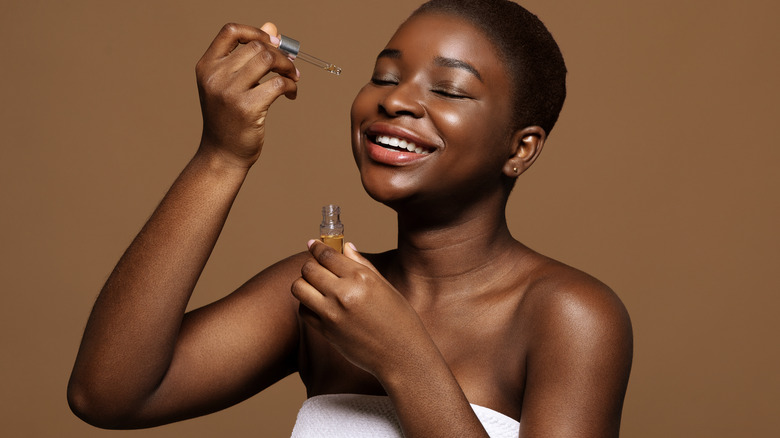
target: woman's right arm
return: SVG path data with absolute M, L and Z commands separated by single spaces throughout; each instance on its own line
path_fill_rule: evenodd
M 298 75 L 291 61 L 276 48 L 266 32 L 247 26 L 225 25 L 196 67 L 204 124 L 201 144 L 195 154 L 116 266 L 99 295 L 90 315 L 68 387 L 68 400 L 75 413 L 93 425 L 110 428 L 130 428 L 151 426 L 215 411 L 241 400 L 293 371 L 297 329 L 295 300 L 289 295 L 289 284 L 298 276 L 300 264 L 293 258 L 260 274 L 230 296 L 200 310 L 184 315 L 189 298 L 223 227 L 229 211 L 250 167 L 258 159 L 263 145 L 265 116 L 271 103 L 280 96 L 295 97 Z M 271 71 L 279 75 L 260 84 L 262 78 Z

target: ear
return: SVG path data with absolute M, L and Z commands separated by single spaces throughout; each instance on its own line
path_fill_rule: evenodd
M 505 175 L 511 178 L 517 177 L 530 167 L 540 154 L 546 139 L 546 132 L 540 126 L 530 126 L 517 131 L 513 136 L 511 142 L 511 149 L 512 153 L 504 166 L 503 171 Z

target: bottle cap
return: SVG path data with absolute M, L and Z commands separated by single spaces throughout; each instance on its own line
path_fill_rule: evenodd
M 300 50 L 300 42 L 284 35 L 280 35 L 280 42 L 279 49 L 283 51 L 294 58 L 297 56 Z

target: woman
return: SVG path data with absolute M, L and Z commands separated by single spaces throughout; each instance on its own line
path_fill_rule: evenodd
M 196 66 L 204 120 L 203 136 L 197 152 L 111 274 L 91 313 L 67 393 L 74 412 L 93 425 L 112 428 L 148 427 L 213 412 L 243 400 L 293 372 L 299 372 L 310 397 L 300 413 L 295 435 L 312 434 L 311 427 L 350 403 L 392 408 L 383 418 L 361 423 L 366 436 L 378 436 L 371 427 L 397 429 L 405 436 L 488 436 L 492 417 L 517 436 L 617 436 L 633 351 L 629 316 L 613 292 L 593 278 L 532 251 L 510 236 L 503 211 L 515 179 L 534 162 L 557 118 L 565 95 L 563 59 L 550 35 L 536 17 L 509 1 L 447 1 L 427 2 L 404 22 L 378 57 L 371 81 L 358 93 L 351 110 L 353 151 L 365 189 L 373 198 L 393 208 L 398 214 L 398 249 L 365 256 L 348 243 L 343 255 L 314 240 L 307 249 L 264 270 L 230 295 L 210 305 L 185 314 L 186 305 L 249 168 L 258 160 L 263 146 L 265 117 L 271 103 L 281 95 L 294 99 L 299 73 L 278 47 L 275 27 L 225 26 Z M 414 143 L 413 151 L 397 147 L 399 142 Z M 261 83 L 261 78 L 271 72 L 279 75 Z

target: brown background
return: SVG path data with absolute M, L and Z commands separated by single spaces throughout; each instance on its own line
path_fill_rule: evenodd
M 363 194 L 349 153 L 348 109 L 354 94 L 369 76 L 373 58 L 417 1 L 247 1 L 113 2 L 77 0 L 68 2 L 16 1 L 0 3 L 0 120 L 2 209 L 0 267 L 2 271 L 0 425 L 4 436 L 57 437 L 288 436 L 304 392 L 295 376 L 243 404 L 211 416 L 146 431 L 108 432 L 89 427 L 68 412 L 64 388 L 90 306 L 110 269 L 193 152 L 199 138 L 200 120 L 193 66 L 223 23 L 230 21 L 259 25 L 272 18 L 310 53 L 339 63 L 345 71 L 339 78 L 303 65 L 298 101 L 279 101 L 269 119 L 269 132 L 262 162 L 252 171 L 197 290 L 193 306 L 215 300 L 270 263 L 301 248 L 316 233 L 321 204 L 341 203 L 349 237 L 364 251 L 378 251 L 394 245 L 394 215 Z M 721 437 L 780 435 L 777 324 L 780 203 L 778 199 L 780 38 L 777 2 L 757 0 L 729 2 L 530 0 L 523 3 L 542 17 L 559 41 L 568 62 L 570 96 L 541 160 L 520 181 L 509 206 L 510 225 L 516 237 L 538 250 L 594 274 L 617 290 L 631 313 L 635 330 L 635 363 L 624 412 L 623 434 L 629 437 Z

